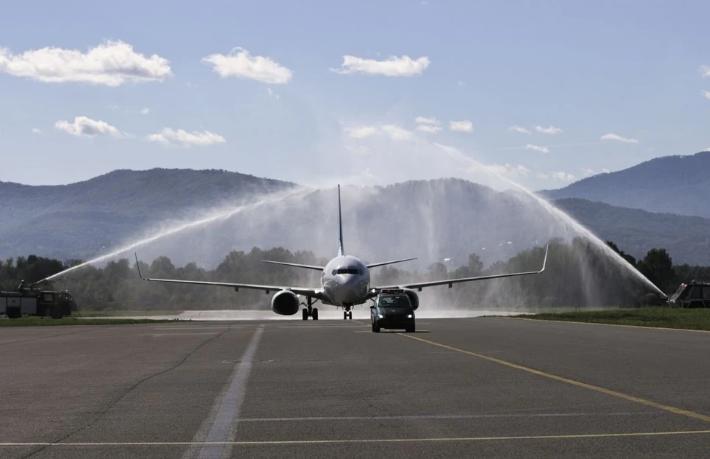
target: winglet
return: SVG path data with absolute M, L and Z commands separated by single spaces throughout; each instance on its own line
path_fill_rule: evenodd
M 139 276 L 141 280 L 146 280 L 143 276 L 140 267 L 140 263 L 136 252 L 134 252 L 134 254 L 136 262 L 136 266 Z
M 542 273 L 545 271 L 548 257 L 549 249 L 549 242 L 546 246 L 543 262 L 542 267 L 542 268 L 537 272 Z
M 338 214 L 339 236 L 339 242 L 338 255 L 343 257 L 344 253 L 343 237 L 342 224 L 341 197 L 340 184 L 339 183 L 337 187 L 338 191 Z

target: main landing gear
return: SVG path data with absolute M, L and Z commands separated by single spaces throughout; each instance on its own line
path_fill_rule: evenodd
M 318 320 L 318 308 L 312 307 L 313 301 L 311 297 L 307 297 L 307 307 L 302 309 L 302 320 L 306 321 L 310 316 L 314 320 Z
M 344 313 L 344 320 L 352 320 L 352 311 L 350 306 L 345 306 Z

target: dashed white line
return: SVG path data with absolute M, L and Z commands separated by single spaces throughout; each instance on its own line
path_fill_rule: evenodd
M 191 448 L 184 454 L 183 458 L 218 458 L 229 457 L 233 445 L 242 402 L 243 402 L 247 384 L 255 354 L 263 332 L 263 325 L 260 325 L 256 330 L 240 360 L 235 366 L 226 389 L 216 400 L 208 417 L 203 423 L 190 444 Z

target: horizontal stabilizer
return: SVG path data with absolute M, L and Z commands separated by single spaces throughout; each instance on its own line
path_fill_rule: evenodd
M 368 269 L 376 267 L 382 266 L 399 263 L 414 260 L 417 258 L 415 256 L 414 258 L 410 258 L 394 260 L 369 264 L 367 266 Z
M 262 260 L 262 262 L 266 263 L 282 265 L 294 267 L 299 268 L 315 270 L 321 271 L 325 268 L 322 266 L 312 265 L 293 263 L 277 261 L 266 260 Z

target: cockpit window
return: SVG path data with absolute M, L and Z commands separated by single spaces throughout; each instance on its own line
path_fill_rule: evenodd
M 407 296 L 380 296 L 379 301 L 379 306 L 385 308 L 408 308 L 412 306 Z
M 358 268 L 348 267 L 342 267 L 344 268 L 339 268 L 335 270 L 333 270 L 333 275 L 340 274 L 360 274 L 360 270 Z

